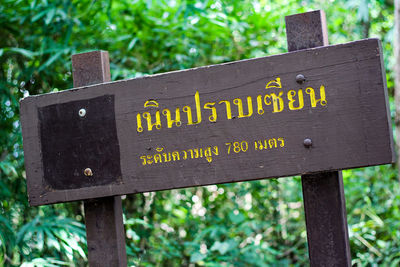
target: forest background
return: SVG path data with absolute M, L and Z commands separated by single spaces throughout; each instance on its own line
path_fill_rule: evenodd
M 126 79 L 144 75 L 287 52 L 284 16 L 319 9 L 326 11 L 330 44 L 337 44 L 370 37 L 382 39 L 393 122 L 395 115 L 394 101 L 395 59 L 393 52 L 395 15 L 393 1 L 369 0 L 294 1 L 290 0 L 268 1 L 243 1 L 125 0 L 114 1 L 76 0 L 29 1 L 19 0 L 1 0 L 0 5 L 0 260 L 0 266 L 87 266 L 87 253 L 82 202 L 77 202 L 37 207 L 28 207 L 21 132 L 19 120 L 19 101 L 22 97 L 72 88 L 71 54 L 100 49 L 108 50 L 110 55 L 112 80 Z M 129 266 L 303 266 L 308 264 L 307 244 L 300 177 L 295 177 L 228 184 L 123 196 L 124 219 Z M 400 266 L 400 190 L 397 164 L 343 171 L 353 265 L 358 266 Z

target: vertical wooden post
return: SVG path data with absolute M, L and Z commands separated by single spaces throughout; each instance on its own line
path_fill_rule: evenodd
M 84 204 L 88 251 L 89 264 L 91 267 L 112 266 L 127 267 L 125 240 L 125 234 L 123 222 L 122 204 L 120 195 L 115 197 L 108 197 L 85 201 Z M 95 51 L 86 53 L 72 55 L 73 80 L 74 87 L 78 87 L 111 81 L 110 74 L 109 57 L 107 51 Z
M 311 266 L 351 266 L 351 257 L 349 243 L 343 183 L 341 172 L 335 171 L 302 176 L 302 184 L 308 243 L 310 263 Z M 295 51 L 315 47 L 328 45 L 328 39 L 325 14 L 319 10 L 285 17 L 288 48 L 289 51 Z

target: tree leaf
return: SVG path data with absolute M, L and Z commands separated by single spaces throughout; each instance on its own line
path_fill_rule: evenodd
M 21 48 L 13 47 L 9 47 L 11 48 L 3 48 L 4 52 L 11 51 L 9 52 L 14 52 L 25 56 L 29 58 L 33 58 L 35 55 L 35 53 L 29 50 Z
M 229 250 L 230 244 L 227 242 L 222 242 L 216 241 L 212 246 L 210 249 L 212 251 L 219 251 L 220 254 L 223 255 Z
M 207 255 L 205 254 L 203 254 L 199 252 L 194 252 L 190 257 L 190 262 L 195 263 L 199 262 L 200 261 L 201 261 L 207 257 Z

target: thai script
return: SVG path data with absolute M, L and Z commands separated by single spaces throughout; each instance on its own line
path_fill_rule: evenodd
M 207 121 L 215 123 L 217 119 L 224 118 L 228 120 L 236 118 L 248 118 L 254 116 L 255 114 L 262 115 L 268 110 L 272 113 L 280 113 L 286 109 L 294 111 L 303 109 L 307 100 L 311 108 L 315 108 L 319 106 L 323 107 L 327 105 L 325 86 L 321 85 L 317 91 L 312 87 L 306 87 L 305 89 L 289 90 L 286 94 L 282 89 L 282 85 L 280 77 L 268 82 L 265 87 L 267 89 L 275 88 L 273 92 L 269 92 L 263 95 L 257 95 L 256 97 L 248 96 L 244 99 L 238 98 L 231 100 L 218 100 L 220 101 L 202 103 L 199 92 L 197 90 L 194 95 L 194 109 L 189 105 L 181 107 L 177 107 L 171 110 L 167 108 L 161 110 L 157 110 L 152 114 L 148 111 L 136 114 L 137 128 L 137 132 L 159 130 L 163 127 L 169 128 L 182 126 L 183 124 L 190 125 L 196 125 L 202 123 L 202 121 Z M 144 108 L 159 108 L 159 103 L 155 100 L 151 99 L 144 102 Z M 220 105 L 225 108 L 225 114 L 217 114 L 216 105 Z M 233 115 L 233 110 L 236 116 Z
M 178 150 L 170 152 L 166 152 L 163 147 L 157 147 L 156 150 L 158 153 L 151 155 L 144 155 L 140 156 L 143 166 L 148 165 L 164 163 L 192 159 L 197 159 L 204 158 L 207 162 L 211 163 L 213 159 L 213 156 L 219 156 L 219 150 L 218 146 L 208 146 L 210 147 L 189 149 L 178 151 Z
M 278 144 L 280 148 L 285 146 L 284 138 L 280 138 L 282 137 L 278 138 L 273 138 L 261 140 L 258 140 L 254 142 L 255 150 L 263 150 L 267 149 L 278 148 Z

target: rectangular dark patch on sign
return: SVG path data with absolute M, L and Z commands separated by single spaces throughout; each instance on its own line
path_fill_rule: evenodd
M 95 98 L 52 105 L 38 108 L 43 166 L 44 170 L 44 187 L 48 190 L 56 190 L 73 189 L 103 185 L 121 182 L 120 153 L 116 127 L 113 95 L 106 95 Z

